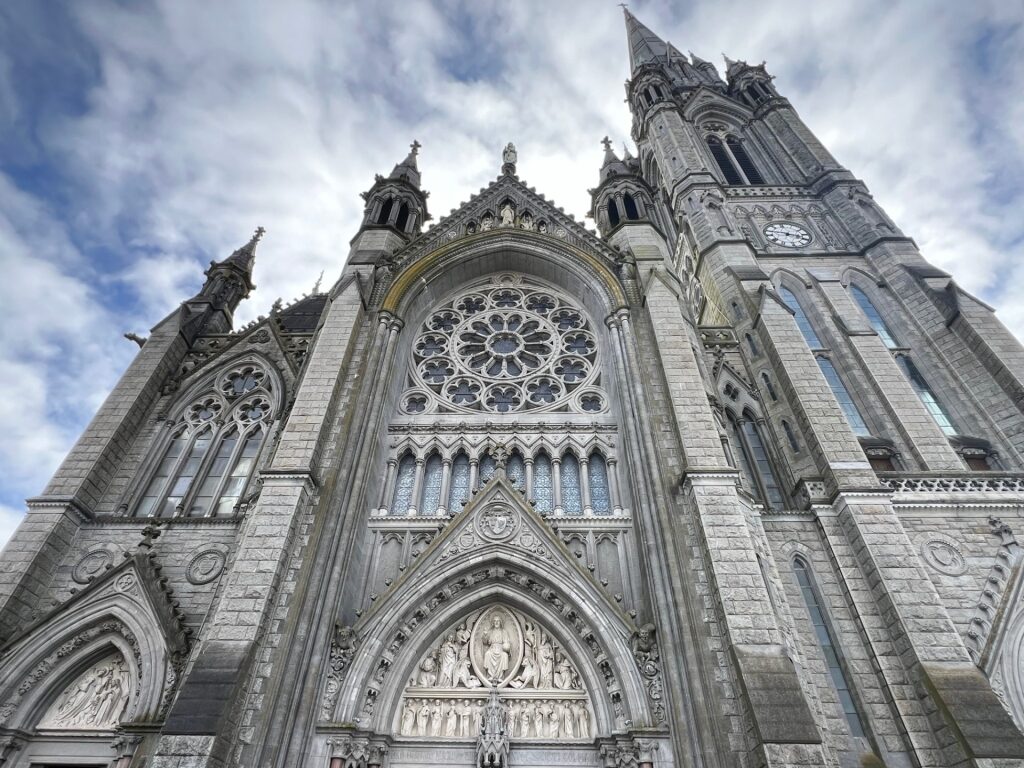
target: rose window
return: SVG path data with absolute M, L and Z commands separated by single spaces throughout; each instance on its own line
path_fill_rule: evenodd
M 579 399 L 571 397 L 587 384 L 588 390 L 599 384 L 597 339 L 588 318 L 570 297 L 511 275 L 500 275 L 477 284 L 441 305 L 428 315 L 412 344 L 410 387 L 402 397 L 401 409 L 408 414 L 478 411 L 505 413 L 540 409 L 579 408 Z

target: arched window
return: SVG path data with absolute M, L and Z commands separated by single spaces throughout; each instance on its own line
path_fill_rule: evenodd
M 385 225 L 388 223 L 394 203 L 394 199 L 390 197 L 383 203 L 377 219 L 377 225 Z
M 738 421 L 729 413 L 730 441 L 733 448 L 732 453 L 741 475 L 741 483 L 751 495 L 760 500 L 763 499 L 759 484 L 756 479 L 753 468 Z
M 773 471 L 772 466 L 758 428 L 753 419 L 748 417 L 742 424 L 743 436 L 750 455 L 750 460 L 757 474 L 767 506 L 773 509 L 779 509 L 785 506 L 783 497 Z
M 820 349 L 824 347 L 817 335 L 812 325 L 801 304 L 793 292 L 785 287 L 781 287 L 777 290 L 787 306 L 793 311 L 795 320 L 810 349 Z
M 452 475 L 449 493 L 448 506 L 449 511 L 455 513 L 460 512 L 468 500 L 470 488 L 470 465 L 468 457 L 464 452 L 459 452 L 452 463 Z
M 658 84 L 652 84 L 652 86 L 654 93 L 658 99 L 663 98 L 663 93 Z
M 402 515 L 407 513 L 412 504 L 416 472 L 416 461 L 412 454 L 406 454 L 399 462 L 396 481 L 391 508 L 391 514 Z
M 793 569 L 809 615 L 817 641 L 829 670 L 830 676 L 837 693 L 842 710 L 852 736 L 862 738 L 866 736 L 863 720 L 853 697 L 851 685 L 844 668 L 841 648 L 836 644 L 834 634 L 826 617 L 825 609 L 820 601 L 807 564 L 800 556 L 793 559 Z
M 514 451 L 508 460 L 506 466 L 506 473 L 511 483 L 518 489 L 525 492 L 526 486 L 526 475 L 525 464 L 522 456 L 518 451 Z
M 872 327 L 889 349 L 899 348 L 898 344 L 881 315 L 864 291 L 855 285 L 851 285 L 851 293 Z
M 496 462 L 490 454 L 486 454 L 479 462 L 479 474 L 478 487 L 481 487 L 493 478 L 496 470 Z
M 864 437 L 871 435 L 860 412 L 830 359 L 819 355 L 816 358 L 819 366 L 831 390 L 855 434 Z
M 914 390 L 920 399 L 946 436 L 954 436 L 958 433 L 951 419 L 926 381 L 911 359 L 906 355 L 900 354 L 895 356 L 897 362 L 910 382 Z
M 770 377 L 767 372 L 762 372 L 761 377 L 764 387 L 772 401 L 777 401 L 778 399 L 777 394 Z
M 546 452 L 540 452 L 536 457 L 534 462 L 533 495 L 537 511 L 543 513 L 551 513 L 553 509 L 553 497 L 552 463 Z
M 395 225 L 398 230 L 405 232 L 409 217 L 409 208 L 407 203 L 403 202 L 400 207 L 396 220 Z
M 733 136 L 729 136 L 726 140 L 726 144 L 746 178 L 748 183 L 752 185 L 762 185 L 765 183 L 763 178 L 752 161 L 743 144 L 739 139 Z
M 749 332 L 745 336 L 745 340 L 747 341 L 748 347 L 752 356 L 756 357 L 760 355 L 759 349 L 753 337 Z
M 595 514 L 609 514 L 612 507 L 611 503 L 607 465 L 602 453 L 595 451 L 589 456 L 588 467 L 588 474 L 592 508 Z
M 623 198 L 624 211 L 627 219 L 631 220 L 635 220 L 639 219 L 639 213 L 634 199 L 628 192 Z
M 800 447 L 795 434 L 789 422 L 783 419 L 781 423 L 791 449 L 795 453 L 800 453 Z
M 720 170 L 728 184 L 741 185 L 745 182 L 734 165 L 730 156 L 719 138 L 715 136 L 707 136 L 706 143 Z
M 609 199 L 608 204 L 608 214 L 610 226 L 614 227 L 618 225 L 620 221 L 620 216 L 615 199 Z
M 580 469 L 578 460 L 574 454 L 567 452 L 563 457 L 561 463 L 561 487 L 562 507 L 565 513 L 571 515 L 579 515 L 583 512 L 580 479 Z
M 441 457 L 435 453 L 427 461 L 424 468 L 424 475 L 422 485 L 421 503 L 418 512 L 422 515 L 436 515 L 441 502 L 440 495 L 443 465 Z
M 232 515 L 250 477 L 265 434 L 272 410 L 266 390 L 256 391 L 266 380 L 265 370 L 250 364 L 234 370 L 220 379 L 215 391 L 203 395 L 184 410 L 136 505 L 134 515 L 140 517 Z

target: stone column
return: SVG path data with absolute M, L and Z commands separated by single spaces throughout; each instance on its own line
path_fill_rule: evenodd
M 582 515 L 593 515 L 593 511 L 589 477 L 589 459 L 585 457 L 579 460 L 580 483 L 582 504 Z
M 420 503 L 420 497 L 422 490 L 424 475 L 425 460 L 421 457 L 417 457 L 415 462 L 416 466 L 410 506 L 410 508 L 402 513 L 410 516 L 414 516 L 418 514 Z
M 442 475 L 439 493 L 439 505 L 436 514 L 441 515 L 448 515 L 448 501 L 452 467 L 452 460 L 449 458 L 444 458 L 442 464 Z
M 559 516 L 564 514 L 564 510 L 562 506 L 561 474 L 561 457 L 553 458 L 551 459 L 552 475 L 553 497 L 553 514 Z

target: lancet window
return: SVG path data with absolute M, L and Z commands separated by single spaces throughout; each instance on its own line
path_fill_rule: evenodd
M 705 138 L 705 142 L 710 152 L 727 183 L 731 185 L 765 185 L 765 180 L 754 163 L 741 140 L 735 136 L 727 136 L 724 142 L 718 136 L 710 135 Z
M 219 379 L 215 387 L 195 398 L 181 413 L 170 429 L 170 434 L 135 505 L 134 514 L 139 517 L 224 516 L 235 514 L 251 476 L 273 415 L 274 403 L 266 371 L 258 364 L 245 364 L 233 369 Z
M 507 480 L 532 500 L 539 513 L 570 516 L 621 514 L 622 506 L 615 474 L 617 462 L 607 448 L 592 448 L 588 452 L 570 448 L 553 458 L 545 447 L 530 452 L 483 447 L 478 454 L 459 449 L 451 459 L 433 449 L 425 450 L 419 456 L 410 449 L 389 462 L 379 514 L 402 516 L 412 514 L 421 515 L 458 514 L 474 492 L 493 479 L 498 467 L 496 452 L 504 457 L 504 469 Z M 749 449 L 757 462 L 764 452 L 759 436 L 751 437 Z M 769 469 L 763 485 L 777 495 L 778 490 Z
M 913 389 L 942 431 L 948 436 L 955 436 L 957 431 L 949 415 L 919 370 L 910 357 L 908 350 L 902 349 L 877 308 L 863 290 L 855 285 L 851 285 L 850 290 L 856 302 L 873 328 L 888 348 L 893 351 L 897 363 L 911 384 Z
M 832 683 L 837 693 L 842 710 L 853 737 L 866 737 L 862 718 L 853 696 L 853 689 L 844 667 L 842 651 L 835 641 L 834 633 L 826 617 L 824 607 L 821 603 L 807 563 L 800 556 L 793 559 L 793 569 L 813 627 L 815 637 L 826 662 Z

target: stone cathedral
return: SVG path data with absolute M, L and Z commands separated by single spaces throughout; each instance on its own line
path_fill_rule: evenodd
M 1024 532 L 1024 349 L 984 304 L 931 264 L 803 122 L 763 66 L 727 60 L 725 71 L 662 40 L 625 10 L 635 154 L 606 148 L 591 197 L 595 234 L 518 177 L 515 145 L 505 146 L 496 180 L 430 227 L 418 147 L 364 193 L 365 213 L 337 282 L 236 329 L 231 316 L 250 291 L 259 237 L 209 267 L 201 291 L 153 328 L 134 361 L 29 512 L 0 559 L 0 764 L 5 768 L 417 768 L 555 768 L 939 767 L 1024 765 L 1024 558 L 1015 534 Z

